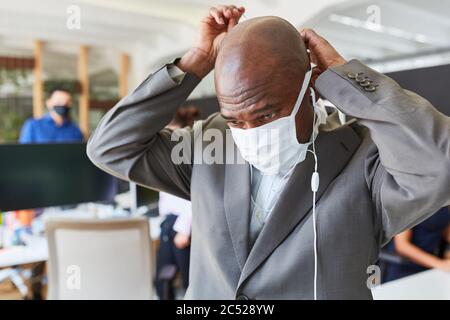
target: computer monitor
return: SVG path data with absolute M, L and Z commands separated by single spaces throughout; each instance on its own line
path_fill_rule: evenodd
M 135 184 L 137 183 L 129 182 L 130 200 L 130 208 L 132 213 L 137 213 L 138 207 L 141 211 L 141 207 L 145 207 L 145 215 L 150 217 L 154 216 L 158 216 L 159 212 L 158 207 L 159 192 L 155 190 L 145 187 Z
M 117 179 L 99 169 L 91 163 L 86 154 L 86 143 L 71 143 L 69 144 L 10 144 L 0 145 L 0 211 L 5 211 L 67 205 L 97 201 L 112 201 L 114 196 L 117 192 Z

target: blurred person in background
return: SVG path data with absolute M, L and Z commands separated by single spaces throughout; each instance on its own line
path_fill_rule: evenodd
M 46 105 L 49 112 L 39 119 L 28 119 L 24 124 L 20 132 L 19 142 L 24 144 L 28 143 L 51 143 L 74 142 L 83 142 L 83 137 L 82 132 L 76 124 L 70 119 L 70 113 L 72 106 L 72 96 L 70 92 L 61 87 L 55 87 L 49 93 Z M 32 300 L 42 300 L 42 278 L 44 274 L 45 267 L 45 263 L 41 262 L 36 264 L 32 269 L 31 284 Z M 21 210 L 22 219 L 17 222 L 27 220 L 27 225 L 21 223 L 17 230 L 31 233 L 31 228 L 32 220 L 37 217 L 42 212 L 38 209 Z M 24 215 L 29 215 L 28 219 L 23 218 Z
M 160 299 L 175 299 L 175 292 L 172 278 L 166 287 L 164 286 L 165 280 L 161 275 L 165 266 L 174 266 L 181 276 L 182 288 L 186 290 L 189 283 L 190 238 L 191 234 L 192 215 L 191 202 L 164 192 L 160 192 L 159 199 L 159 214 L 165 218 L 161 224 L 160 245 L 157 254 L 156 290 Z M 176 113 L 174 119 L 165 127 L 172 130 L 188 126 L 192 127 L 194 122 L 199 116 L 199 110 L 194 106 L 186 106 L 179 109 Z
M 406 230 L 395 236 L 393 240 L 387 245 L 387 250 L 400 256 L 407 261 L 400 263 L 387 263 L 384 282 L 395 280 L 407 276 L 432 268 L 437 268 L 445 271 L 450 272 L 450 211 L 449 207 L 442 208 L 433 215 L 418 225 L 411 229 Z
M 50 91 L 48 99 L 46 101 L 46 105 L 49 111 L 46 115 L 38 119 L 28 119 L 23 126 L 21 132 L 19 140 L 20 143 L 43 143 L 66 142 L 83 142 L 83 136 L 78 126 L 70 120 L 70 111 L 72 107 L 72 98 L 71 93 L 64 89 L 59 87 L 57 87 Z

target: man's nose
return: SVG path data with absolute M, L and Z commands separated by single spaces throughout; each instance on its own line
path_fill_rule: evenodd
M 242 127 L 245 129 L 250 129 L 255 128 L 260 126 L 260 123 L 259 123 L 255 121 L 248 121 L 250 122 L 245 122 L 244 126 Z

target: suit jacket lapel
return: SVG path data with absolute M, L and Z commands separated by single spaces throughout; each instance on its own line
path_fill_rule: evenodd
M 250 253 L 242 271 L 238 288 L 247 278 L 272 252 L 288 235 L 291 231 L 312 209 L 312 195 L 310 181 L 314 168 L 314 158 L 309 152 L 306 160 L 297 166 L 279 198 L 277 203 L 274 208 L 256 241 Z M 320 183 L 316 198 L 317 202 L 330 183 L 341 171 L 345 167 L 360 143 L 360 138 L 350 127 L 344 126 L 334 130 L 322 130 L 316 141 L 316 153 L 318 157 L 318 171 L 320 175 Z
M 248 232 L 250 217 L 250 184 L 250 172 L 249 163 L 243 164 L 235 164 L 225 165 L 224 192 L 224 204 L 225 214 L 232 242 L 233 246 L 240 269 L 242 271 L 249 252 L 249 236 Z M 238 151 L 235 145 L 235 155 Z

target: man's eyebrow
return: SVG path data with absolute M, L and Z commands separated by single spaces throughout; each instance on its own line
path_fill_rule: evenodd
M 254 112 L 256 114 L 260 114 L 268 111 L 272 111 L 279 108 L 277 107 L 279 106 L 277 106 L 273 104 L 266 104 L 266 105 L 259 109 Z
M 266 104 L 261 108 L 257 110 L 254 111 L 254 114 L 258 115 L 263 114 L 268 111 L 272 111 L 280 109 L 279 108 L 279 107 L 273 104 Z M 235 120 L 236 118 L 232 116 L 227 116 L 222 113 L 221 112 L 221 116 L 226 120 Z
M 227 116 L 221 113 L 221 116 L 226 120 L 234 120 L 235 118 L 231 116 Z

